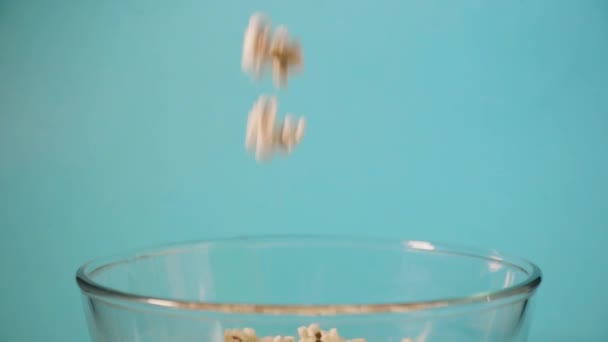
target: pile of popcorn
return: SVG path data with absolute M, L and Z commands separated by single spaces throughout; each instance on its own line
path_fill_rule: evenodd
M 305 326 L 298 328 L 298 342 L 366 342 L 365 338 L 347 339 L 340 336 L 337 329 L 333 328 L 328 331 L 321 330 L 318 324 L 312 324 L 306 328 Z M 255 330 L 248 328 L 246 328 L 241 330 L 235 329 L 225 331 L 224 336 L 224 342 L 296 342 L 296 338 L 292 336 L 279 336 L 257 337 Z M 404 338 L 401 342 L 413 342 L 412 338 Z

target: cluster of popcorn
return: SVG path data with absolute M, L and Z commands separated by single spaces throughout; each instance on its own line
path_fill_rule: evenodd
M 268 64 L 272 64 L 272 72 L 275 86 L 282 88 L 286 87 L 289 74 L 302 68 L 302 55 L 299 43 L 290 36 L 285 26 L 279 26 L 273 36 L 270 21 L 266 15 L 258 13 L 251 16 L 249 24 L 245 32 L 243 47 L 242 66 L 244 72 L 251 75 L 257 80 L 261 77 Z M 305 121 L 303 116 L 296 120 L 289 112 L 282 123 L 276 123 L 277 107 L 277 99 L 273 96 L 261 95 L 254 104 L 249 113 L 246 134 L 246 149 L 250 152 L 254 151 L 257 161 L 269 161 L 278 149 L 286 155 L 290 155 L 295 146 L 299 144 L 303 137 L 305 128 Z
M 324 331 L 316 324 L 312 324 L 307 327 L 302 327 L 298 328 L 298 333 L 300 338 L 299 342 L 364 342 L 367 340 L 360 338 L 349 340 L 342 338 L 339 334 L 337 329 L 333 328 L 328 331 Z
M 256 13 L 251 16 L 249 24 L 245 32 L 243 45 L 242 66 L 243 71 L 251 76 L 255 79 L 260 79 L 268 65 L 272 65 L 272 73 L 275 86 L 281 88 L 286 87 L 289 74 L 294 72 L 298 72 L 302 70 L 303 60 L 301 49 L 298 41 L 292 38 L 286 27 L 282 25 L 278 26 L 273 36 L 272 27 L 269 18 L 264 14 L 260 13 Z
M 299 337 L 298 342 L 364 342 L 367 340 L 361 338 L 349 340 L 341 337 L 336 329 L 332 329 L 328 331 L 321 330 L 318 324 L 311 324 L 310 326 L 297 328 Z M 246 328 L 242 330 L 226 330 L 224 336 L 224 342 L 295 342 L 296 338 L 292 336 L 257 337 L 255 331 L 249 328 Z
M 312 324 L 306 328 L 305 326 L 298 328 L 298 342 L 366 342 L 365 338 L 347 339 L 340 336 L 338 330 L 334 328 L 327 331 L 321 330 L 318 324 Z M 281 336 L 257 337 L 255 330 L 248 328 L 240 330 L 236 329 L 230 330 L 226 330 L 224 334 L 224 342 L 296 342 L 296 337 L 290 336 Z M 411 338 L 406 338 L 401 340 L 404 342 L 413 342 Z
M 299 144 L 303 137 L 306 123 L 304 118 L 300 117 L 296 121 L 291 114 L 287 114 L 282 124 L 276 122 L 277 106 L 277 99 L 273 96 L 261 96 L 256 102 L 250 112 L 247 125 L 246 138 L 245 144 L 248 151 L 255 151 L 255 156 L 258 161 L 265 161 L 270 159 L 278 148 L 286 155 L 291 154 L 295 146 Z

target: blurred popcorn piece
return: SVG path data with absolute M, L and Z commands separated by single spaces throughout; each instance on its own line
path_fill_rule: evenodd
M 251 152 L 255 151 L 256 159 L 261 162 L 271 160 L 276 148 L 280 148 L 289 155 L 292 151 L 301 141 L 303 137 L 305 128 L 305 122 L 304 118 L 299 118 L 295 124 L 292 115 L 288 115 L 279 129 L 276 122 L 277 108 L 278 107 L 276 98 L 263 95 L 258 99 L 249 113 L 249 115 L 246 132 L 245 145 L 246 149 Z
M 279 144 L 284 150 L 288 155 L 292 152 L 295 146 L 299 144 L 303 137 L 306 124 L 305 118 L 301 117 L 296 122 L 292 114 L 287 114 L 284 120 L 280 138 Z
M 264 71 L 265 65 L 269 62 L 269 58 L 271 34 L 271 25 L 270 21 L 266 15 L 262 13 L 254 13 L 251 17 L 244 36 L 242 60 L 242 68 L 245 73 L 252 75 L 255 79 L 259 79 Z
M 271 159 L 274 151 L 276 138 L 276 130 L 275 125 L 277 109 L 277 101 L 275 97 L 261 96 L 254 105 L 249 114 L 246 135 L 246 147 L 248 151 L 255 151 L 257 161 L 266 161 Z
M 270 56 L 272 63 L 273 80 L 276 87 L 283 88 L 287 86 L 287 81 L 290 73 L 302 71 L 303 65 L 303 58 L 301 49 L 299 43 L 290 37 L 288 30 L 285 26 L 279 26 L 274 34 L 270 48 Z

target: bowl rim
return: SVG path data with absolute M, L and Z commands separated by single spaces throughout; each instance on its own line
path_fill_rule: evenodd
M 160 308 L 168 308 L 230 314 L 304 315 L 309 316 L 377 314 L 422 311 L 448 307 L 460 307 L 483 303 L 500 303 L 511 300 L 522 300 L 530 297 L 538 288 L 542 281 L 542 271 L 537 265 L 525 259 L 502 254 L 497 251 L 446 244 L 438 244 L 427 241 L 359 236 L 329 235 L 253 235 L 201 240 L 194 240 L 160 245 L 135 252 L 121 254 L 117 256 L 91 260 L 79 267 L 76 273 L 76 282 L 84 295 L 98 299 L 148 305 Z M 147 258 L 174 254 L 188 248 L 224 245 L 247 242 L 251 243 L 274 242 L 293 243 L 306 241 L 356 244 L 387 248 L 399 248 L 405 251 L 445 254 L 463 257 L 482 259 L 516 268 L 526 273 L 528 278 L 513 285 L 497 290 L 472 294 L 464 296 L 429 300 L 392 303 L 364 304 L 315 304 L 311 305 L 291 304 L 270 304 L 215 302 L 187 300 L 148 296 L 124 291 L 103 285 L 93 279 L 94 274 L 117 265 Z M 90 270 L 91 265 L 99 265 Z

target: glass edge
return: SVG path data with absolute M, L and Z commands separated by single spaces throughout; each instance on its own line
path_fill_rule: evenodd
M 428 241 L 362 236 L 316 235 L 260 235 L 258 236 L 240 236 L 229 238 L 177 242 L 141 249 L 137 252 L 120 254 L 112 257 L 91 260 L 79 267 L 76 273 L 76 282 L 84 295 L 109 300 L 121 301 L 167 308 L 232 314 L 302 315 L 309 316 L 380 314 L 400 313 L 495 302 L 523 297 L 527 298 L 533 295 L 542 282 L 542 270 L 535 264 L 529 260 L 499 253 L 495 250 L 486 250 L 449 244 L 433 243 Z M 290 305 L 277 305 L 188 301 L 146 296 L 120 291 L 97 283 L 87 275 L 87 268 L 96 263 L 101 263 L 93 271 L 108 267 L 132 258 L 144 258 L 168 254 L 185 248 L 207 244 L 229 243 L 249 241 L 261 242 L 265 240 L 284 241 L 302 241 L 307 240 L 330 241 L 348 241 L 366 244 L 383 244 L 388 247 L 399 245 L 411 250 L 445 253 L 486 259 L 506 263 L 526 271 L 528 277 L 523 281 L 513 286 L 491 292 L 474 294 L 467 296 L 423 301 L 396 303 L 368 304 Z M 412 247 L 417 244 L 433 246 L 434 250 Z

